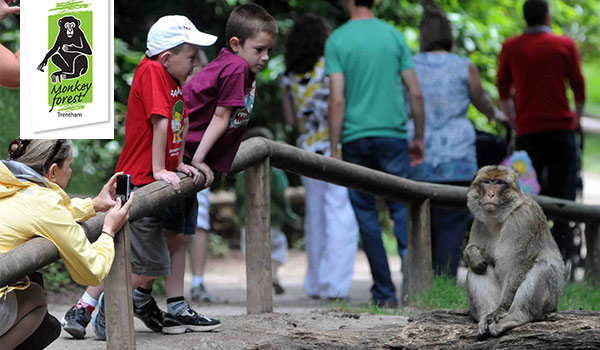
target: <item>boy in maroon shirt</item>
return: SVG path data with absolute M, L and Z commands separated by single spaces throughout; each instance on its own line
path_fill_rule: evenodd
M 239 6 L 232 11 L 226 25 L 226 38 L 228 47 L 222 49 L 217 58 L 208 64 L 184 86 L 184 98 L 189 111 L 190 124 L 185 146 L 184 161 L 189 161 L 210 179 L 213 175 L 213 171 L 224 174 L 228 172 L 241 142 L 253 107 L 255 95 L 255 75 L 267 65 L 271 49 L 274 45 L 278 30 L 276 20 L 259 5 L 248 4 Z
M 575 131 L 579 126 L 585 100 L 585 90 L 578 50 L 573 40 L 567 37 L 554 35 L 550 30 L 551 16 L 546 0 L 527 0 L 523 7 L 524 17 L 528 25 L 523 34 L 506 40 L 500 53 L 497 80 L 501 107 L 516 127 L 516 149 L 527 151 L 530 157 L 541 184 L 541 194 L 574 201 L 576 194 L 577 150 Z M 565 259 L 570 257 L 573 244 L 572 230 L 567 223 L 554 222 L 553 233 Z M 575 96 L 575 111 L 571 110 L 567 99 L 566 84 L 567 80 Z
M 183 92 L 185 103 L 189 110 L 189 128 L 185 145 L 184 162 L 192 165 L 202 172 L 208 181 L 212 181 L 216 172 L 217 178 L 228 172 L 239 147 L 253 108 L 256 89 L 255 82 L 256 74 L 266 66 L 271 50 L 274 45 L 278 29 L 275 19 L 259 5 L 248 4 L 236 7 L 231 13 L 226 25 L 226 35 L 227 47 L 222 49 L 217 58 L 210 62 L 184 85 Z M 198 204 L 195 195 L 182 202 L 178 213 L 183 216 L 197 218 Z

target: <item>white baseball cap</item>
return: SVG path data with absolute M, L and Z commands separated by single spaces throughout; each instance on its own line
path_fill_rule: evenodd
M 150 57 L 154 56 L 164 51 L 185 43 L 202 46 L 208 46 L 213 44 L 217 40 L 217 36 L 212 35 L 201 32 L 194 25 L 187 17 L 179 15 L 168 15 L 160 18 L 149 30 L 147 40 L 147 49 L 146 54 Z

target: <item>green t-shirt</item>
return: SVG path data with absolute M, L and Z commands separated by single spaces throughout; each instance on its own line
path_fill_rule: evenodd
M 400 71 L 413 68 L 412 55 L 401 32 L 391 25 L 376 18 L 363 20 L 351 20 L 334 31 L 326 42 L 325 52 L 326 62 L 326 74 L 343 73 L 345 81 L 345 117 L 341 142 L 346 143 L 363 137 L 385 137 L 406 138 L 406 115 Z

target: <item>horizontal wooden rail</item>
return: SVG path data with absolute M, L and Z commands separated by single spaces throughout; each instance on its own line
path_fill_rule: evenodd
M 59 252 L 52 242 L 41 237 L 37 237 L 30 240 L 6 253 L 0 254 L 0 286 L 6 285 L 43 267 L 59 259 Z M 154 182 L 135 191 L 135 201 L 130 210 L 129 217 L 131 221 L 136 220 L 152 213 L 158 212 L 185 196 L 193 195 L 204 188 L 204 179 L 203 175 L 195 186 L 191 178 L 183 174 L 178 174 L 181 179 L 181 192 L 177 193 L 172 186 L 160 181 Z M 93 243 L 100 234 L 106 213 L 99 213 L 98 215 L 81 224 L 84 229 L 89 240 Z
M 466 208 L 466 187 L 461 187 L 418 182 L 388 174 L 302 150 L 296 147 L 257 137 L 243 142 L 232 166 L 231 173 L 235 173 L 260 163 L 269 157 L 271 165 L 287 171 L 333 183 L 386 198 L 403 202 L 407 204 L 420 206 L 428 198 L 431 206 L 442 206 L 460 208 Z M 17 279 L 53 262 L 59 258 L 58 251 L 52 243 L 44 239 L 35 238 L 8 252 L 0 255 L 0 286 L 5 285 Z M 181 194 L 176 193 L 171 186 L 159 181 L 148 185 L 136 191 L 136 200 L 130 211 L 130 220 L 135 220 L 148 214 L 160 210 L 184 196 L 191 195 L 203 188 L 203 177 L 196 186 L 189 177 L 181 174 L 182 182 Z M 549 218 L 559 219 L 586 223 L 598 233 L 597 227 L 600 220 L 600 207 L 542 196 L 533 197 L 540 204 Z M 104 216 L 101 214 L 82 224 L 90 241 L 95 241 L 100 233 Z M 600 275 L 600 251 L 589 252 L 597 263 L 590 263 L 589 277 L 598 279 Z M 597 238 L 593 236 L 594 247 L 600 249 Z
M 414 181 L 381 172 L 314 153 L 305 151 L 293 146 L 261 138 L 253 138 L 243 142 L 234 163 L 233 168 L 235 172 L 242 170 L 250 164 L 256 164 L 266 157 L 270 157 L 272 166 L 297 174 L 314 178 L 401 202 L 408 204 L 413 203 L 420 203 L 426 199 L 430 199 L 432 206 L 440 206 L 466 209 L 466 187 L 445 185 Z M 538 195 L 533 197 L 542 207 L 548 218 L 581 222 L 600 221 L 600 205 L 587 205 L 571 201 Z

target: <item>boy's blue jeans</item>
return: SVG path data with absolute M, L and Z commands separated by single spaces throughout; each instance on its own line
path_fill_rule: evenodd
M 375 198 L 371 195 L 349 189 L 349 197 L 358 222 L 363 246 L 369 262 L 374 283 L 371 289 L 373 303 L 397 303 L 396 290 L 392 280 L 385 250 L 383 244 Z M 410 168 L 408 142 L 404 139 L 385 137 L 367 137 L 343 144 L 342 153 L 343 160 L 402 177 L 408 177 Z M 394 222 L 394 233 L 398 242 L 398 251 L 401 257 L 404 257 L 407 251 L 407 223 L 405 206 L 396 201 L 386 201 L 386 205 L 390 211 L 390 215 Z

